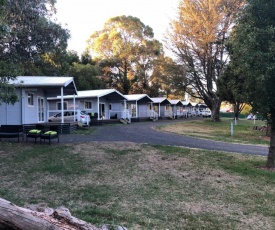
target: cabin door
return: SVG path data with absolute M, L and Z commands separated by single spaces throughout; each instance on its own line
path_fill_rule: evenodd
M 43 122 L 45 121 L 45 117 L 43 116 L 45 116 L 44 109 L 44 98 L 40 97 L 38 97 L 38 122 Z
M 99 109 L 100 115 L 99 113 L 100 116 L 99 117 L 103 119 L 105 119 L 105 104 L 104 103 L 100 103 L 99 105 Z
M 136 105 L 137 104 L 131 104 L 131 113 L 132 117 L 137 117 L 136 108 L 137 110 Z

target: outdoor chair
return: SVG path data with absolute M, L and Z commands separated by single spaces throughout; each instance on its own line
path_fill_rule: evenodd
M 98 117 L 98 113 L 90 113 L 90 118 L 93 119 L 97 119 Z
M 21 125 L 1 125 L 0 128 L 0 140 L 1 142 L 1 138 L 17 138 L 19 143 L 19 139 L 21 136 L 23 141 L 24 139 L 23 126 Z
M 43 139 L 45 143 L 45 140 L 48 140 L 49 141 L 49 145 L 51 145 L 51 140 L 56 139 L 57 139 L 57 140 L 59 144 L 59 133 L 58 126 L 50 126 L 48 131 L 45 131 L 41 133 L 40 138 L 40 145 Z
M 36 128 L 34 129 L 29 130 L 26 135 L 26 142 L 28 142 L 28 138 L 33 138 L 35 139 L 35 143 L 37 143 L 37 139 L 40 138 L 42 132 L 45 132 L 45 129 L 43 125 L 36 125 Z

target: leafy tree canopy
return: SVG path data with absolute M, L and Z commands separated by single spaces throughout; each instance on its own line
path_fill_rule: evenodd
M 235 72 L 243 77 L 244 84 L 248 100 L 251 104 L 254 110 L 266 115 L 275 112 L 275 106 L 274 102 L 275 94 L 275 20 L 275 6 L 272 1 L 262 0 L 264 1 L 249 0 L 242 13 L 239 18 L 237 25 L 234 31 L 234 36 L 232 36 L 233 46 L 234 51 L 232 59 L 232 66 L 234 66 Z
M 88 64 L 85 65 L 77 63 L 73 63 L 73 64 L 70 68 L 69 72 L 70 76 L 74 76 L 74 80 L 77 88 L 79 90 L 85 90 L 100 89 L 105 86 L 104 85 L 102 81 L 98 76 L 99 74 L 99 68 L 95 66 Z
M 92 57 L 88 51 L 84 51 L 81 55 L 81 56 L 80 60 L 81 64 L 90 64 L 94 65 L 95 63 L 95 61 L 93 61 Z
M 46 55 L 52 56 L 55 52 L 61 52 L 65 50 L 67 46 L 67 40 L 69 37 L 69 33 L 59 25 L 50 20 L 52 15 L 54 12 L 54 0 L 39 0 L 35 1 L 31 0 L 5 0 L 0 1 L 0 26 L 1 30 L 0 35 L 0 51 L 1 69 L 8 69 L 10 70 L 0 72 L 1 82 L 0 87 L 7 88 L 7 80 L 14 77 L 19 74 L 25 75 L 28 74 L 32 75 L 40 72 L 39 68 L 45 60 Z M 5 101 L 9 101 L 7 97 L 6 97 Z
M 253 110 L 269 117 L 271 121 L 271 139 L 267 163 L 267 167 L 274 167 L 275 155 L 275 106 L 274 102 L 275 94 L 275 13 L 275 5 L 273 1 L 267 0 L 247 0 L 246 4 L 240 14 L 232 37 L 233 51 L 231 62 L 231 64 L 238 75 L 243 77 L 244 84 L 247 98 L 253 108 Z
M 138 18 L 130 16 L 119 16 L 110 19 L 105 23 L 103 29 L 92 34 L 88 42 L 89 47 L 88 47 L 96 58 L 101 60 L 101 65 L 105 76 L 110 78 L 110 81 L 113 86 L 124 94 L 128 94 L 131 90 L 132 83 L 138 78 L 146 77 L 147 78 L 139 81 L 147 81 L 148 77 L 148 72 L 153 64 L 150 62 L 160 54 L 163 53 L 161 44 L 153 38 L 154 36 L 152 28 L 143 24 Z
M 172 99 L 173 98 L 183 99 L 186 89 L 186 73 L 184 67 L 181 65 L 179 65 L 170 58 L 169 57 L 165 57 L 163 58 L 159 58 L 156 63 L 155 66 L 152 76 L 152 83 L 159 84 L 159 94 L 158 96 L 162 95 Z
M 218 80 L 219 96 L 220 97 L 222 101 L 226 101 L 231 103 L 233 105 L 234 109 L 234 116 L 237 120 L 238 118 L 240 113 L 241 113 L 245 106 L 248 102 L 247 97 L 245 93 L 245 88 L 244 79 L 243 77 L 236 74 L 231 64 L 232 63 L 229 63 L 224 72 Z

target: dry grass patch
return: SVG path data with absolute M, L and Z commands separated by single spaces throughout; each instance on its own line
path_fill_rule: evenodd
M 265 160 L 261 157 L 257 157 L 173 147 L 154 146 L 124 142 L 93 142 L 70 145 L 46 146 L 21 144 L 2 148 L 5 154 L 1 155 L 0 170 L 1 181 L 0 196 L 21 205 L 42 203 L 52 207 L 63 205 L 70 209 L 73 215 L 97 225 L 106 224 L 115 224 L 124 225 L 130 229 L 263 229 L 275 229 L 274 191 L 275 177 L 271 172 L 260 171 L 255 168 Z
M 263 144 L 265 145 L 269 144 L 269 137 L 266 137 L 264 132 L 257 130 L 253 130 L 254 125 L 253 121 L 247 120 L 239 120 L 236 125 L 231 119 L 224 119 L 220 122 L 213 122 L 209 119 L 202 119 L 204 120 L 199 120 L 174 124 L 167 125 L 158 127 L 156 128 L 165 132 L 169 132 L 177 134 L 190 136 L 208 139 L 220 141 L 241 143 L 252 144 Z M 256 125 L 260 126 L 265 125 L 265 121 L 257 121 Z M 232 137 L 231 135 L 231 123 L 233 122 L 234 132 Z
M 201 135 L 210 134 L 215 131 L 214 127 L 204 127 L 200 124 L 202 124 L 202 121 L 198 121 L 198 124 L 195 124 L 195 125 L 191 122 L 187 122 L 183 124 L 176 124 L 165 126 L 162 127 L 161 130 L 168 132 L 183 134 L 186 133 L 200 133 Z

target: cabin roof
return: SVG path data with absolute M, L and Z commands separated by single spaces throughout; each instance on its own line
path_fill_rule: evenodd
M 183 104 L 181 101 L 176 99 L 173 99 L 168 101 L 172 104 L 170 105 L 182 106 Z
M 63 98 L 66 99 L 71 99 L 75 97 L 76 98 L 97 98 L 104 97 L 108 100 L 110 101 L 127 100 L 124 96 L 123 94 L 114 89 L 101 89 L 99 90 L 91 90 L 79 91 L 78 90 L 77 95 L 68 95 Z M 55 98 L 51 97 L 52 98 L 48 98 L 48 100 L 54 100 L 59 99 L 59 97 Z
M 130 95 L 124 95 L 128 101 L 132 101 L 147 102 L 153 102 L 151 98 L 146 94 L 134 94 Z
M 158 97 L 156 98 L 151 98 L 153 102 L 153 103 L 158 104 L 163 104 L 161 105 L 167 104 L 171 104 L 167 98 L 163 97 Z
M 69 77 L 43 76 L 18 76 L 14 79 L 9 81 L 9 83 L 14 85 L 16 87 L 21 88 L 19 87 L 29 88 L 33 88 L 42 87 L 46 90 L 51 90 L 55 88 L 64 87 L 64 93 L 67 94 L 76 94 L 77 91 L 76 88 L 73 77 Z

